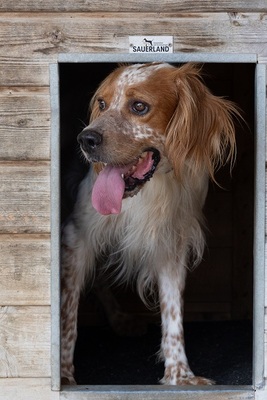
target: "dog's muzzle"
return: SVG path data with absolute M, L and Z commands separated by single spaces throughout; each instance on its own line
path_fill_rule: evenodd
M 85 128 L 78 136 L 77 139 L 81 147 L 86 153 L 91 154 L 96 148 L 102 144 L 102 142 L 103 138 L 101 134 L 96 131 L 89 129 Z
M 79 134 L 77 138 L 82 150 L 85 154 L 89 162 L 100 162 L 103 164 L 100 172 L 97 176 L 92 191 L 92 203 L 95 209 L 100 213 L 104 215 L 120 213 L 122 205 L 123 198 L 135 196 L 139 191 L 152 177 L 161 158 L 159 150 L 152 147 L 145 147 L 135 156 L 131 159 L 123 162 L 115 162 L 108 158 L 113 151 L 104 151 L 103 146 L 104 138 L 102 134 L 95 130 L 87 127 Z

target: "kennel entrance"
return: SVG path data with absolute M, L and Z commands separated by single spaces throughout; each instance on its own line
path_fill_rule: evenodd
M 237 124 L 237 161 L 231 177 L 228 166 L 218 172 L 217 179 L 221 187 L 211 185 L 205 209 L 208 221 L 207 244 L 203 264 L 190 274 L 186 291 L 185 316 L 186 348 L 191 367 L 195 373 L 215 379 L 219 385 L 225 385 L 235 391 L 252 390 L 253 385 L 259 386 L 262 381 L 263 349 L 263 317 L 264 215 L 264 200 L 265 128 L 264 113 L 265 95 L 263 89 L 265 82 L 265 66 L 257 65 L 255 56 L 238 57 L 230 56 L 173 55 L 165 56 L 163 61 L 177 64 L 189 61 L 203 62 L 204 81 L 214 94 L 227 97 L 238 104 L 243 113 L 246 123 Z M 80 375 L 77 399 L 84 390 L 96 399 L 98 390 L 103 393 L 102 385 L 112 385 L 111 390 L 117 390 L 124 397 L 122 385 L 141 385 L 147 396 L 159 391 L 165 396 L 165 387 L 154 386 L 162 373 L 162 366 L 156 364 L 154 355 L 158 349 L 160 341 L 157 315 L 147 311 L 133 293 L 115 288 L 115 294 L 127 312 L 145 321 L 150 327 L 147 335 L 140 339 L 117 339 L 107 326 L 101 308 L 91 296 L 85 296 L 80 307 L 80 327 L 76 353 L 76 369 Z M 54 214 L 52 231 L 54 236 L 54 275 L 58 269 L 59 252 L 58 239 L 60 214 L 63 221 L 71 209 L 75 187 L 67 188 L 64 184 L 74 170 L 79 181 L 87 167 L 77 168 L 76 137 L 88 120 L 87 109 L 90 98 L 98 84 L 120 62 L 135 62 L 160 61 L 154 56 L 152 60 L 147 57 L 113 56 L 96 55 L 88 56 L 64 56 L 59 58 L 59 63 L 51 68 L 51 77 L 55 93 L 52 97 L 53 109 L 58 108 L 60 121 L 54 112 L 52 141 L 53 171 L 61 171 L 61 179 L 57 174 L 51 177 L 59 189 L 61 181 L 61 202 L 53 187 Z M 53 385 L 55 389 L 59 388 L 59 277 L 53 278 Z M 130 367 L 129 374 L 119 378 L 119 373 Z M 172 388 L 167 398 L 172 398 L 178 389 Z M 98 369 L 106 374 L 103 380 L 99 380 Z M 133 355 L 146 355 L 146 360 L 137 357 L 134 364 Z M 207 395 L 218 387 L 204 388 Z M 217 376 L 212 377 L 209 372 L 214 373 L 219 360 Z M 135 386 L 130 386 L 133 399 L 136 391 Z M 98 359 L 93 359 L 92 348 L 96 351 Z M 99 362 L 101 350 L 104 358 Z M 91 342 L 91 348 L 84 344 Z M 257 112 L 254 117 L 254 105 Z M 152 369 L 152 376 L 147 376 Z M 114 360 L 118 363 L 115 369 Z M 254 275 L 254 290 L 252 285 Z M 126 352 L 132 348 L 132 353 Z

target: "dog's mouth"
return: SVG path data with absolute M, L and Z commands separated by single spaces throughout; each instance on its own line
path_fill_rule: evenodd
M 153 175 L 160 160 L 160 154 L 158 150 L 154 149 L 151 149 L 141 154 L 138 160 L 136 164 L 135 164 L 125 173 L 122 176 L 125 182 L 125 197 L 127 197 L 127 193 L 134 195 L 137 188 L 144 185 L 148 181 L 150 180 Z
M 104 168 L 99 174 L 93 187 L 92 196 L 92 203 L 95 209 L 100 213 L 104 215 L 113 214 L 120 214 L 122 203 L 122 199 L 137 194 L 138 192 L 145 183 L 150 180 L 154 173 L 160 160 L 160 155 L 159 151 L 153 148 L 149 148 L 138 157 L 140 158 L 129 164 L 121 166 L 107 165 Z

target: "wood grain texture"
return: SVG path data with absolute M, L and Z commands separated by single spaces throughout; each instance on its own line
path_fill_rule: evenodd
M 50 305 L 50 235 L 1 235 L 0 238 L 0 305 Z
M 0 90 L 0 140 L 1 144 L 0 149 L 0 160 L 50 160 L 50 100 L 48 88 L 22 88 L 18 87 L 8 88 L 2 87 Z
M 47 0 L 44 2 L 37 2 L 33 0 L 2 0 L 0 4 L 0 11 L 28 11 L 49 11 L 62 12 L 66 11 L 79 12 L 137 12 L 141 11 L 152 12 L 189 12 L 193 10 L 196 12 L 212 12 L 235 11 L 262 11 L 267 10 L 266 2 L 263 0 L 235 0 L 234 1 L 228 0 L 215 1 L 205 0 L 198 1 L 186 0 L 154 0 L 152 4 L 150 1 L 140 1 L 132 0 L 128 1 L 106 0 L 97 1 L 79 0 L 74 1 L 70 0 Z
M 65 390 L 61 394 L 51 392 L 49 379 L 50 373 L 50 309 L 49 305 L 50 271 L 49 263 L 50 201 L 50 162 L 24 162 L 23 160 L 49 160 L 50 113 L 49 102 L 49 63 L 56 62 L 59 53 L 128 53 L 128 35 L 174 35 L 175 52 L 240 53 L 258 53 L 263 63 L 267 58 L 267 7 L 266 0 L 185 1 L 157 0 L 153 2 L 124 1 L 50 0 L 39 2 L 32 0 L 0 0 L 0 84 L 2 88 L 0 92 L 0 160 L 16 160 L 21 162 L 1 162 L 0 167 L 0 232 L 5 234 L 0 237 L 0 273 L 3 277 L 0 286 L 0 301 L 3 306 L 0 311 L 0 376 L 0 400 L 29 400 L 80 399 L 126 399 L 178 399 L 197 399 L 201 397 L 199 392 L 166 393 L 137 391 L 117 394 L 115 389 L 75 393 Z M 237 390 L 232 393 L 214 392 L 202 393 L 204 399 L 254 399 L 254 392 Z M 265 338 L 267 358 L 267 332 Z M 23 235 L 7 235 L 15 232 Z M 267 362 L 266 357 L 265 366 L 265 377 Z
M 67 13 L 63 14 L 51 13 L 21 13 L 0 13 L 0 86 L 49 86 L 49 63 L 57 61 L 58 53 L 128 53 L 129 48 L 128 35 L 174 35 L 174 52 L 233 53 L 256 53 L 263 61 L 267 56 L 267 15 L 263 13 L 239 13 L 235 12 L 209 13 L 181 13 L 177 14 L 165 13 L 104 13 Z M 21 7 L 28 3 L 21 0 Z M 47 2 L 41 2 L 41 6 L 46 6 Z M 76 5 L 76 1 L 70 3 Z M 40 2 L 36 4 L 40 7 Z M 67 8 L 69 3 L 65 3 Z M 165 11 L 169 11 L 167 7 Z
M 47 162 L 27 162 L 13 163 L 0 163 L 0 233 L 50 233 L 50 164 Z
M 0 80 L 1 86 L 8 86 L 10 87 L 19 85 L 20 87 L 25 86 L 49 86 L 49 70 L 47 67 L 47 62 L 37 57 L 32 58 L 25 58 L 22 53 L 19 57 L 12 57 L 8 54 L 2 54 L 0 58 Z
M 212 13 L 176 14 L 126 13 L 92 14 L 88 13 L 64 14 L 40 14 L 36 13 L 28 14 L 19 14 L 1 13 L 0 18 L 0 58 L 9 54 L 11 59 L 15 57 L 44 59 L 49 62 L 56 61 L 58 53 L 94 53 L 98 52 L 115 53 L 129 52 L 128 35 L 174 35 L 174 52 L 243 53 L 255 53 L 264 57 L 267 53 L 267 14 L 253 13 Z
M 2 307 L 0 309 L 1 326 L 0 324 L 0 349 L 1 353 L 0 368 L 0 377 L 49 377 L 51 373 L 50 370 L 50 331 L 51 327 L 50 318 L 50 307 Z
M 51 392 L 51 385 L 50 378 L 9 378 L 5 379 L 0 379 L 0 400 L 59 400 L 59 392 Z

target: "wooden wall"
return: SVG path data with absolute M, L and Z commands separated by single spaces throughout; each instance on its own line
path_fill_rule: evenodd
M 50 120 L 49 65 L 56 62 L 59 53 L 128 53 L 128 35 L 174 35 L 174 52 L 235 53 L 257 53 L 261 62 L 267 62 L 267 0 L 224 0 L 216 1 L 204 0 L 198 1 L 184 0 L 126 1 L 48 0 L 44 1 L 24 0 L 0 0 L 0 208 L 0 303 L 1 307 L 0 342 L 0 400 L 49 400 L 59 397 L 50 391 L 50 330 L 51 326 L 50 309 Z

